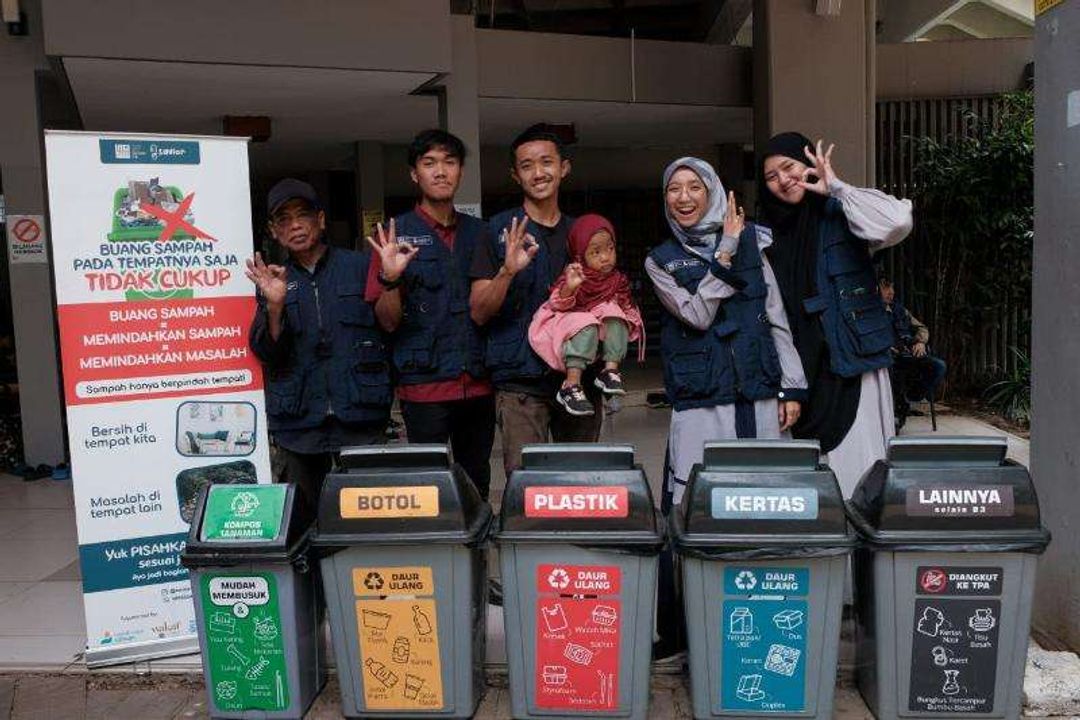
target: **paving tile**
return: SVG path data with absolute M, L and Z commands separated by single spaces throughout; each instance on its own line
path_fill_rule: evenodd
M 174 720 L 208 720 L 209 714 L 207 698 L 204 690 L 200 690 L 189 693 L 186 703 L 173 715 Z
M 148 661 L 149 668 L 151 672 L 163 672 L 170 673 L 179 672 L 202 673 L 202 667 L 201 656 L 199 653 L 189 654 L 163 658 L 159 658 Z
M 501 688 L 496 702 L 493 717 L 500 720 L 512 718 L 511 694 L 508 688 Z
M 77 544 L 74 538 L 69 539 L 61 538 L 29 540 L 8 538 L 2 541 L 3 551 L 0 555 L 0 581 L 33 582 L 40 581 L 66 567 L 78 558 Z
M 676 710 L 674 702 L 673 691 L 669 689 L 659 688 L 654 688 L 650 694 L 650 700 L 648 712 L 648 717 L 652 720 L 666 720 L 676 717 Z
M 339 720 L 342 716 L 340 701 L 340 688 L 336 676 L 331 674 L 319 695 L 315 699 L 305 716 L 306 720 Z
M 5 506 L 0 512 L 0 539 L 12 538 L 21 539 L 57 539 L 62 538 L 75 540 L 76 535 L 75 519 L 73 507 L 54 509 L 35 509 L 24 507 Z
M 33 582 L 0 582 L 0 604 L 20 594 L 26 590 L 37 584 Z
M 7 509 L 19 508 L 26 509 L 70 509 L 74 507 L 71 481 L 58 482 L 47 479 L 30 482 L 8 475 L 0 475 L 0 507 Z
M 64 669 L 73 663 L 85 650 L 86 639 L 84 634 L 79 635 L 16 637 L 0 637 L 0 672 L 38 670 L 54 672 Z
M 85 634 L 85 623 L 81 583 L 77 581 L 40 582 L 19 594 L 0 603 L 0 637 L 52 636 Z
M 0 720 L 9 720 L 11 715 L 17 681 L 17 677 L 10 676 L 8 677 L 0 677 Z
M 692 705 L 687 686 L 685 682 L 673 691 L 673 700 L 675 708 L 675 717 L 684 718 L 690 718 L 693 716 Z
M 34 720 L 81 719 L 86 715 L 86 679 L 81 677 L 59 676 L 28 676 L 20 679 L 16 687 L 12 716 L 12 720 Z
M 86 697 L 86 720 L 114 720 L 120 718 L 137 718 L 141 720 L 171 720 L 180 709 L 187 703 L 190 693 L 182 690 L 128 689 L 88 690 Z
M 834 699 L 834 719 L 839 720 L 874 720 L 874 716 L 870 713 L 857 689 L 853 687 L 838 687 Z
M 80 564 L 77 559 L 73 562 L 44 579 L 45 582 L 60 581 L 78 581 L 81 583 L 82 577 Z
M 473 720 L 496 720 L 495 712 L 497 707 L 499 695 L 504 691 L 500 688 L 496 688 L 488 687 L 474 715 Z

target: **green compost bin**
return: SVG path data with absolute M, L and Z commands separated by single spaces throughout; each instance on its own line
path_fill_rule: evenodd
M 647 717 L 658 557 L 664 536 L 645 473 L 635 461 L 631 445 L 572 444 L 527 445 L 523 450 L 521 467 L 512 474 L 502 500 L 500 523 L 493 537 L 499 548 L 512 713 L 515 718 L 610 717 L 643 719 Z
M 326 675 L 320 630 L 322 616 L 319 581 L 308 556 L 313 513 L 302 504 L 294 485 L 211 485 L 201 491 L 182 560 L 189 572 L 211 718 L 301 719 L 325 683 Z
M 846 567 L 855 540 L 846 523 L 842 494 L 833 472 L 820 463 L 818 442 L 795 440 L 740 440 L 705 444 L 703 462 L 693 468 L 681 505 L 672 510 L 668 529 L 681 566 L 693 713 L 695 719 L 768 717 L 832 718 Z
M 1038 554 L 1046 548 L 1051 536 L 1041 523 L 1037 494 L 1027 468 L 1007 458 L 1005 437 L 906 436 L 891 439 L 886 457 L 867 471 L 848 502 L 848 515 L 862 538 L 855 556 L 856 642 L 857 682 L 867 705 L 879 720 L 902 718 L 1019 718 Z
M 348 448 L 341 453 L 342 471 L 326 477 L 319 501 L 318 530 L 313 542 L 319 554 L 344 715 L 349 718 L 395 717 L 471 718 L 482 695 L 487 599 L 486 540 L 493 513 L 459 464 L 451 463 L 448 448 L 439 444 Z

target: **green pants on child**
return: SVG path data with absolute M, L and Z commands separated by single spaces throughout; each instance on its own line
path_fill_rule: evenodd
M 583 369 L 596 360 L 599 347 L 599 332 L 597 326 L 591 325 L 577 332 L 563 343 L 563 358 L 567 368 Z M 603 344 L 602 359 L 606 362 L 620 363 L 626 356 L 629 339 L 629 329 L 626 323 L 618 318 L 605 318 L 603 322 L 605 337 Z

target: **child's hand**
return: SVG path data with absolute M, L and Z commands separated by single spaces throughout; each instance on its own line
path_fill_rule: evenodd
M 584 281 L 584 272 L 581 263 L 570 263 L 566 268 L 566 288 L 572 293 L 577 291 Z
M 720 252 L 717 256 L 717 260 L 719 264 L 726 268 L 731 268 L 733 260 L 732 254 L 728 252 Z

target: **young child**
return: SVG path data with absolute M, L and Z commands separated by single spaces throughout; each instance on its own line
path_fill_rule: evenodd
M 582 371 L 601 356 L 605 367 L 596 377 L 595 384 L 606 395 L 625 395 L 619 370 L 630 340 L 639 341 L 639 362 L 644 350 L 643 324 L 640 312 L 632 300 L 629 282 L 625 275 L 616 269 L 615 232 L 610 222 L 598 214 L 588 214 L 579 218 L 571 227 L 568 240 L 570 262 L 554 285 L 549 299 L 536 312 L 529 329 L 529 341 L 536 353 L 554 369 L 566 372 L 566 378 L 556 396 L 557 402 L 569 413 L 575 415 L 592 415 L 594 410 L 581 385 Z

